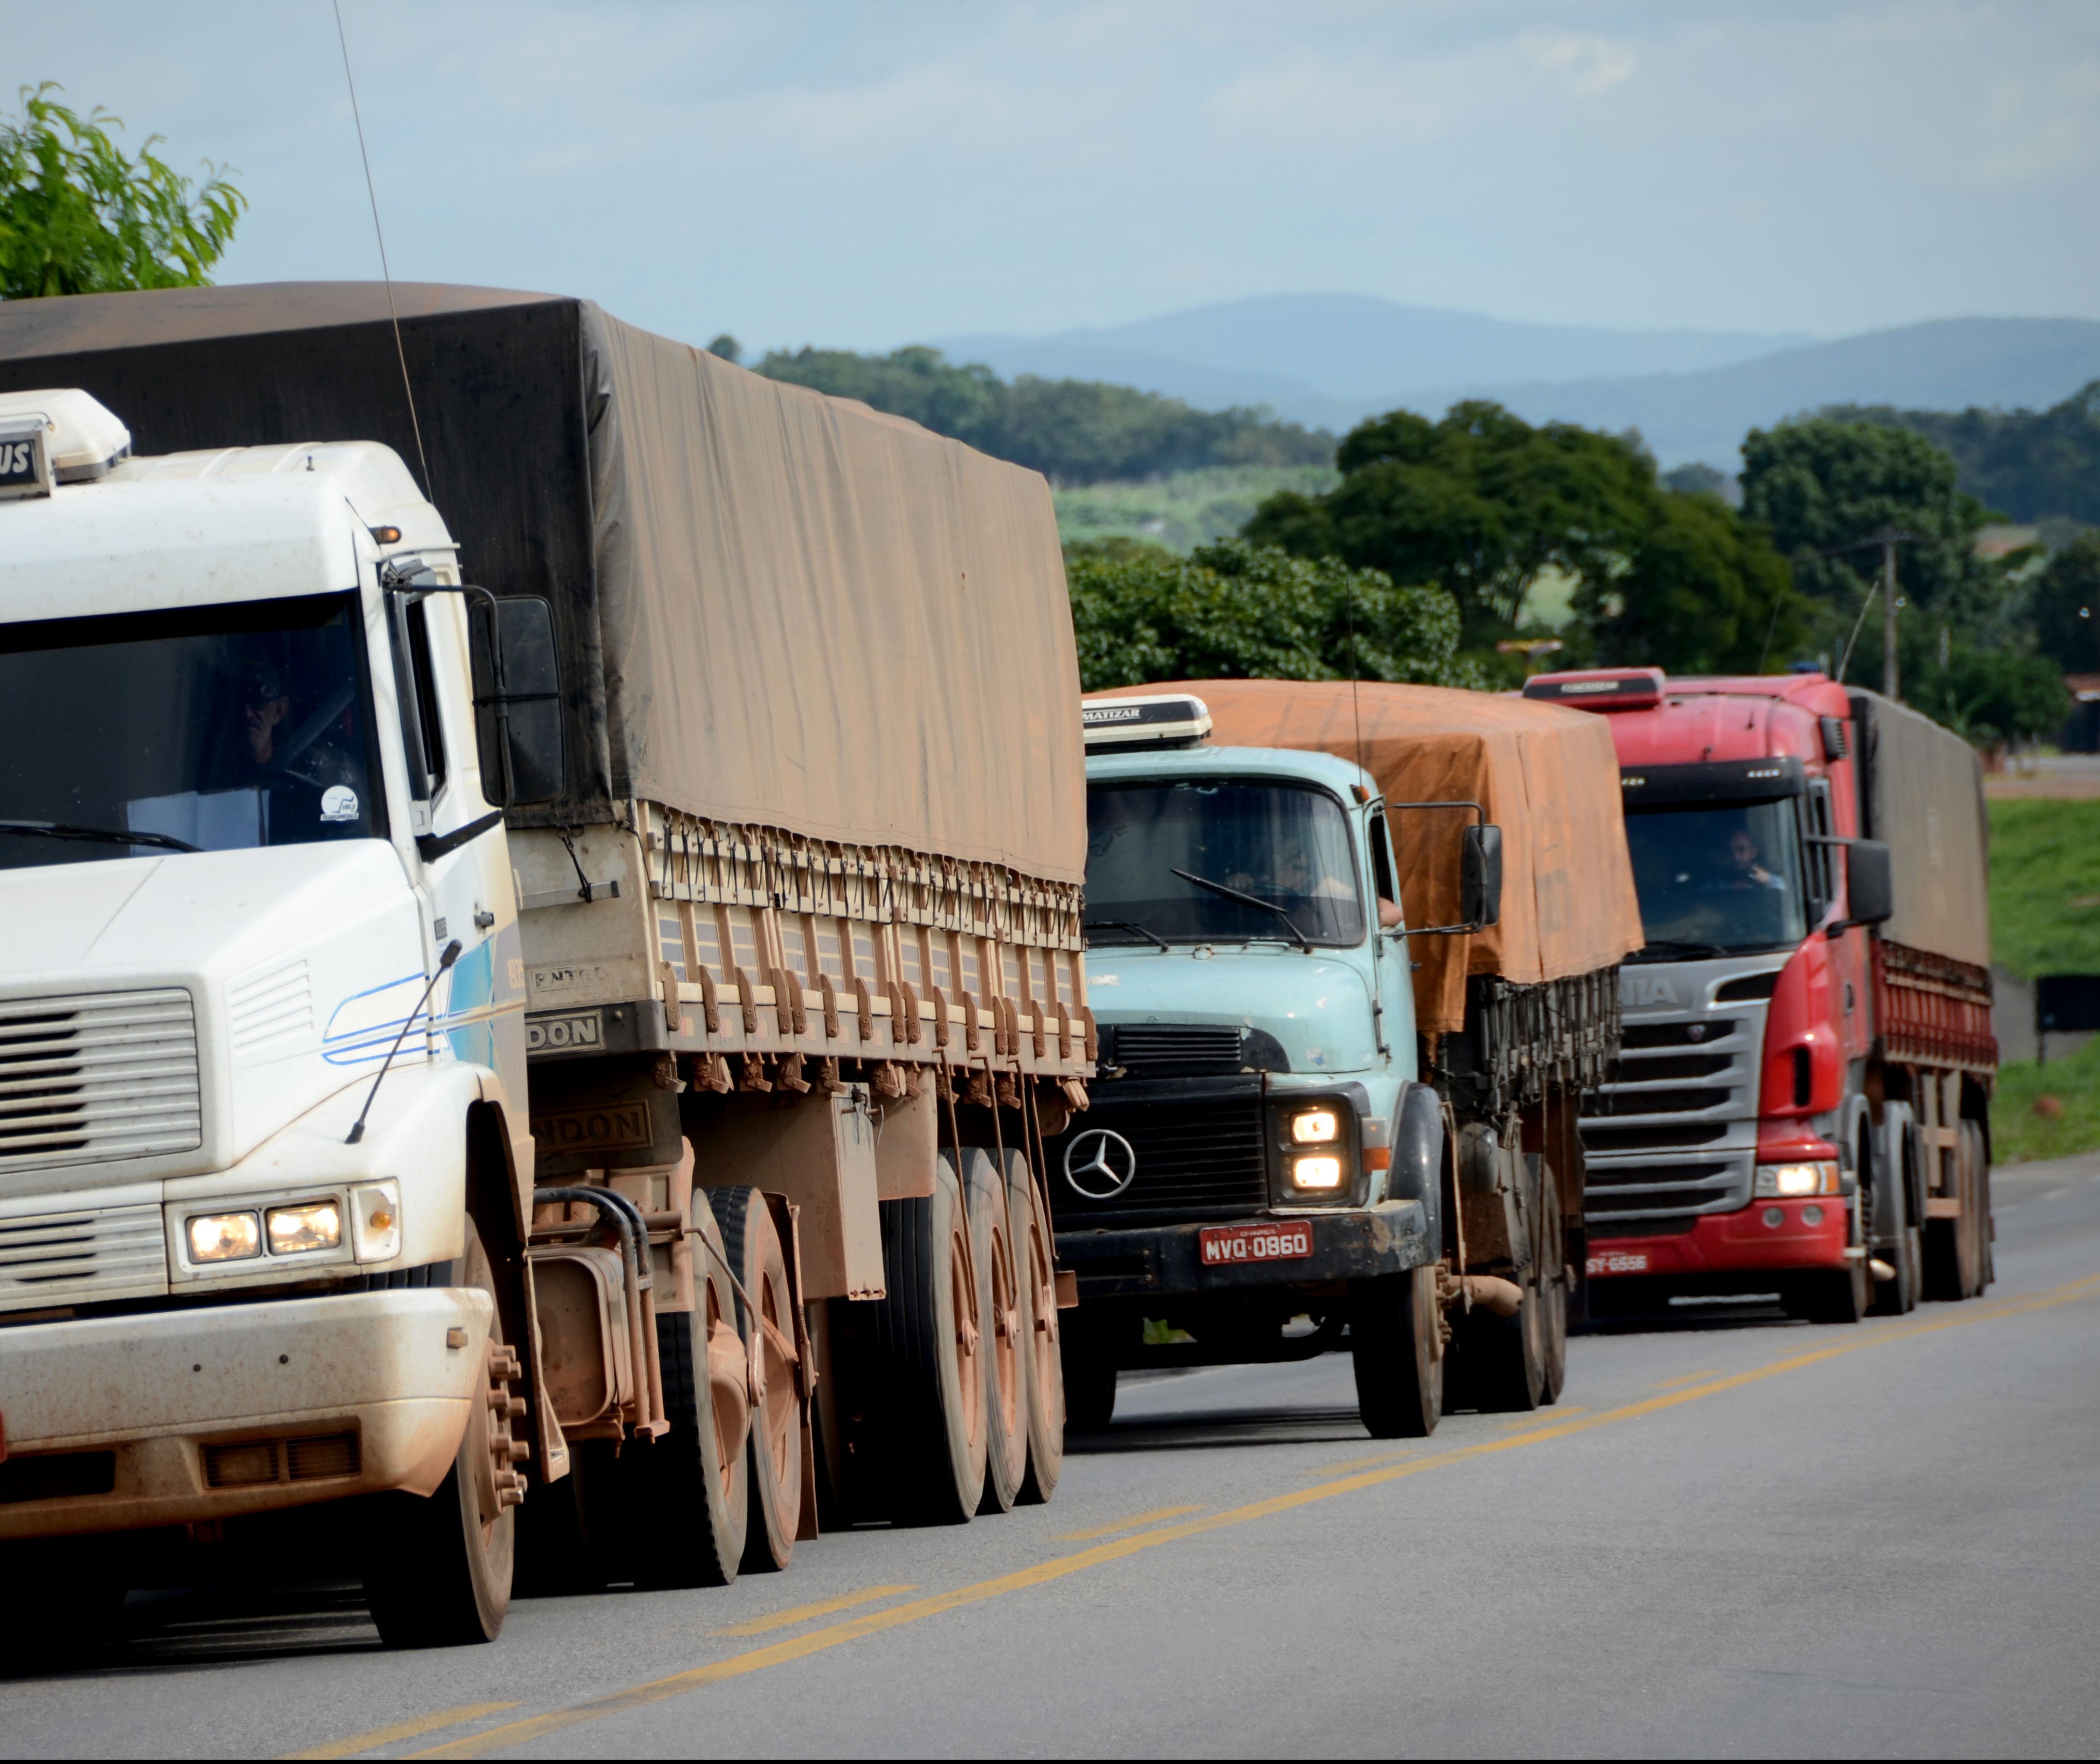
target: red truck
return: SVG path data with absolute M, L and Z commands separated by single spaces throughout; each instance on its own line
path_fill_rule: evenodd
M 1617 1071 L 1583 1103 L 1587 1287 L 1592 1315 L 1651 1310 L 1678 1296 L 1776 1293 L 1793 1314 L 1833 1323 L 1979 1294 L 1992 1277 L 1988 1113 L 1997 1055 L 1991 1021 L 1986 822 L 1978 756 L 1952 732 L 1889 699 L 1807 673 L 1773 677 L 1668 679 L 1657 668 L 1540 674 L 1526 683 L 1524 696 L 1595 711 L 1610 723 L 1621 767 L 1628 840 L 1648 944 L 1621 969 L 1624 1032 Z

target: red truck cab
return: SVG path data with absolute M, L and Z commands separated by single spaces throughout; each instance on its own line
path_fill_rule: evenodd
M 1615 739 L 1647 945 L 1621 971 L 1622 1056 L 1613 1079 L 1586 1097 L 1581 1128 L 1587 1171 L 1586 1250 L 1593 1310 L 1635 1308 L 1670 1295 L 1777 1290 L 1792 1310 L 1836 1319 L 1856 1316 L 1874 1295 L 1869 1277 L 1899 1282 L 1902 1309 L 1919 1289 L 1923 1224 L 1952 1208 L 1932 1197 L 1952 1184 L 1968 1194 L 1983 1179 L 1963 1175 L 1969 1162 L 1988 1171 L 1987 1146 L 1962 1136 L 1996 1057 L 1988 1036 L 1988 970 L 1980 971 L 1984 1031 L 1974 1034 L 1979 969 L 1953 975 L 1954 1005 L 1974 1045 L 1900 1069 L 1892 1083 L 1886 1038 L 1877 1039 L 1887 987 L 1870 924 L 1890 912 L 1886 848 L 1868 839 L 1860 698 L 1820 673 L 1667 680 L 1660 669 L 1625 669 L 1535 676 L 1524 696 L 1582 707 L 1606 716 Z

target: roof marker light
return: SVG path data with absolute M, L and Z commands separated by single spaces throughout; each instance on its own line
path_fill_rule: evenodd
M 1564 703 L 1574 708 L 1601 712 L 1650 708 L 1661 703 L 1665 688 L 1665 676 L 1659 668 L 1542 673 L 1526 681 L 1521 696 L 1529 700 Z
M 1082 699 L 1082 718 L 1085 749 L 1089 755 L 1193 747 L 1208 738 L 1213 722 L 1207 704 L 1200 698 L 1185 694 Z

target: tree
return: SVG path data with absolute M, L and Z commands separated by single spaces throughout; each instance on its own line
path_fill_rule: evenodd
M 1970 408 L 1958 412 L 1901 410 L 1889 407 L 1834 407 L 1821 413 L 1827 417 L 1910 429 L 1944 450 L 1957 461 L 1961 487 L 2019 522 L 2033 522 L 2063 516 L 2087 523 L 2100 522 L 2100 381 L 2093 381 L 2061 403 L 2044 411 Z
M 127 157 L 108 132 L 121 120 L 98 109 L 83 118 L 47 95 L 61 88 L 47 82 L 21 90 L 24 108 L 20 119 L 0 121 L 0 298 L 15 299 L 126 289 L 209 284 L 209 272 L 227 248 L 246 198 L 209 161 L 201 184 L 177 173 L 152 151 L 161 137 L 149 137 L 135 159 Z
M 1913 706 L 1980 747 L 2018 739 L 2053 736 L 2064 726 L 2071 705 L 2058 664 L 2048 656 L 2003 648 L 1951 646 L 1946 663 L 1940 663 L 1928 645 L 1919 645 L 1920 654 L 1900 656 L 1906 698 Z
M 1332 436 L 1277 421 L 1264 410 L 1198 411 L 1176 399 L 1103 382 L 1022 377 L 1008 385 L 983 364 L 954 364 L 929 346 L 913 346 L 880 356 L 808 348 L 769 352 L 757 369 L 767 376 L 867 403 L 1004 459 L 1032 467 L 1064 485 L 1152 477 L 1176 470 L 1220 464 L 1326 464 L 1332 454 Z
M 740 363 L 743 351 L 741 343 L 732 333 L 723 333 L 713 338 L 707 346 L 707 351 L 733 364 Z
M 1218 677 L 1325 680 L 1357 677 L 1476 688 L 1485 683 L 1478 668 L 1457 655 L 1462 620 L 1453 598 L 1438 589 L 1396 587 L 1380 572 L 1353 570 L 1331 558 L 1314 562 L 1238 540 L 1198 549 L 1187 558 L 1127 540 L 1067 546 L 1066 562 L 1083 686 L 1088 691 L 1157 680 Z
M 1574 594 L 1573 610 L 1599 661 L 1608 665 L 1660 665 L 1676 673 L 1755 673 L 1790 660 L 1810 629 L 1811 608 L 1762 527 L 1743 519 L 1712 494 L 1669 492 L 1658 498 L 1652 523 L 1637 541 L 1625 572 L 1610 578 L 1586 580 Z
M 1457 597 L 1465 615 L 1467 642 L 1477 645 L 1515 630 L 1532 586 L 1548 567 L 1597 584 L 1617 576 L 1654 517 L 1654 463 L 1630 441 L 1557 422 L 1535 428 L 1489 401 L 1456 404 L 1440 421 L 1401 410 L 1364 422 L 1345 438 L 1335 456 L 1343 480 L 1334 491 L 1313 497 L 1286 492 L 1265 502 L 1244 531 L 1247 539 L 1308 557 L 1332 554 L 1359 568 L 1379 570 L 1396 581 L 1440 583 Z
M 2048 561 L 2034 584 L 2027 608 L 2039 651 L 2068 673 L 2100 672 L 2100 532 L 2085 532 Z

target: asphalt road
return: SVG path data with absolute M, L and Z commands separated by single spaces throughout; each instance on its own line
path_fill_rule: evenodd
M 67 1673 L 0 1678 L 0 1755 L 606 1756 L 1181 1754 L 2093 1755 L 2100 1715 L 2100 1157 L 1999 1172 L 1999 1281 L 1985 1299 L 1839 1331 L 1734 1312 L 1577 1339 L 1563 1405 L 1529 1418 L 1449 1417 L 1430 1442 L 1381 1447 L 1357 1425 L 1346 1360 L 1198 1372 L 1127 1383 L 1114 1432 L 1074 1453 L 1053 1504 L 937 1532 L 854 1532 L 802 1546 L 789 1571 L 718 1591 L 521 1602 L 495 1647 L 412 1656 L 382 1653 L 351 1589 L 133 1599 L 134 1635 L 115 1656 Z

